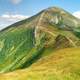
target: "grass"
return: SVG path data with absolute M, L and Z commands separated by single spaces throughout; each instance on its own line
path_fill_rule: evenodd
M 5 74 L 0 74 L 0 80 L 27 80 L 54 80 L 74 80 L 78 79 L 79 80 L 80 76 L 79 74 L 80 68 L 79 70 L 80 64 L 79 65 L 80 60 L 79 58 L 80 56 L 80 52 L 79 48 L 68 49 L 64 49 L 57 52 L 57 50 L 64 48 L 79 47 L 80 47 L 80 37 L 78 36 L 80 32 L 79 27 L 80 20 L 79 20 L 71 15 L 67 12 L 62 9 L 55 8 L 51 8 L 51 9 L 41 11 L 41 12 L 36 15 L 32 17 L 16 23 L 0 31 L 0 73 L 4 73 Z M 16 71 L 14 70 L 19 70 L 17 69 L 22 69 L 24 70 Z M 7 74 L 4 72 L 11 72 L 13 73 L 7 73 Z M 12 72 L 13 70 L 14 72 Z M 24 69 L 25 68 L 27 69 Z
M 53 54 L 50 54 L 50 56 L 47 56 L 39 60 L 30 67 L 26 69 L 14 71 L 14 72 L 0 74 L 0 80 L 80 80 L 80 48 L 72 48 L 68 49 L 64 49 L 57 51 Z

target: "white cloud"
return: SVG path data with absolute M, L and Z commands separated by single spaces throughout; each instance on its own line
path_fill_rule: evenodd
M 23 0 L 9 0 L 14 4 L 18 4 Z
M 30 16 L 26 16 L 17 14 L 14 15 L 4 14 L 0 17 L 3 18 L 4 18 L 10 21 L 14 21 L 13 20 L 17 21 L 18 20 L 22 20 L 29 17 Z
M 73 13 L 74 16 L 80 19 L 80 11 L 77 11 Z
M 12 24 L 21 20 L 23 20 L 29 17 L 30 16 L 26 16 L 17 14 L 14 15 L 4 14 L 0 16 L 0 30 L 6 27 L 7 26 L 8 26 Z

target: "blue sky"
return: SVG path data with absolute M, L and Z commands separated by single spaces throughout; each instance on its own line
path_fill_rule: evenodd
M 78 16 L 80 12 L 80 0 L 0 0 L 0 28 L 4 28 L 2 27 L 13 23 L 15 23 L 13 22 L 29 17 L 27 16 L 31 16 L 46 8 L 54 6 L 57 6 L 62 8 L 70 12 L 71 13 L 78 12 Z M 18 20 L 15 20 L 16 19 Z
M 53 6 L 58 6 L 65 9 L 66 10 L 70 12 L 74 12 L 80 10 L 80 0 L 0 0 L 0 15 L 1 15 L 5 13 L 10 12 L 14 14 L 15 13 L 17 13 L 25 15 L 31 15 L 35 14 L 41 10 L 48 7 Z

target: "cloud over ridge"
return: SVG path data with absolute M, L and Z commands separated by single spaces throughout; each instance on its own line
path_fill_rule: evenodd
M 12 15 L 8 14 L 4 14 L 0 16 L 0 30 L 6 27 L 7 26 L 11 25 L 12 24 L 21 20 L 23 20 L 29 17 L 29 16 L 22 15 L 18 14 L 10 14 Z
M 73 13 L 74 16 L 80 19 L 80 11 L 77 11 Z

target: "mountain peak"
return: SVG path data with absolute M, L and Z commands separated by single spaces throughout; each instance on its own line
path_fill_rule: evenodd
M 58 12 L 64 11 L 65 12 L 63 9 L 55 6 L 54 7 L 50 7 L 46 9 L 45 10 L 45 11 L 49 11 Z
M 54 6 L 55 7 L 50 7 L 46 9 L 62 9 L 60 7 Z
M 31 17 L 25 20 L 23 20 L 12 25 L 8 27 L 2 31 L 0 33 L 0 61 L 1 59 L 0 66 L 0 73 L 11 71 L 28 67 L 38 59 L 42 57 L 42 55 L 48 55 L 48 52 L 52 52 L 59 49 L 73 47 L 80 47 L 80 36 L 79 38 L 80 32 L 80 25 L 78 25 L 80 22 L 80 20 L 79 20 L 64 10 L 60 8 L 56 7 L 50 7 Z

